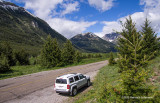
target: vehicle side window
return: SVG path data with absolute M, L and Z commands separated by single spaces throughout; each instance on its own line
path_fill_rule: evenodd
M 81 74 L 79 75 L 80 79 L 83 79 L 85 77 Z
M 72 83 L 74 82 L 74 79 L 73 78 L 69 78 L 69 82 Z
M 80 79 L 78 78 L 80 77 L 76 76 L 74 77 L 75 81 L 78 81 Z

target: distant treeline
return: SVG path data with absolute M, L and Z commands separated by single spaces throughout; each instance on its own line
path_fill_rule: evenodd
M 8 42 L 4 42 L 3 44 L 0 44 L 0 72 L 5 72 L 9 70 L 10 70 L 10 66 L 21 65 L 28 65 L 29 63 L 29 54 L 25 52 L 26 51 L 22 49 L 20 50 L 13 50 Z
M 72 44 L 69 40 L 64 43 L 63 47 L 60 47 L 56 39 L 51 37 L 52 36 L 48 36 L 43 46 L 40 54 L 37 54 L 37 56 L 32 55 L 25 51 L 25 49 L 19 49 L 14 50 L 11 46 L 9 42 L 6 42 L 0 43 L 0 73 L 5 72 L 10 70 L 10 66 L 30 65 L 41 65 L 42 67 L 49 68 L 53 67 L 69 65 L 75 63 L 79 63 L 82 59 L 95 58 L 109 58 L 109 53 L 82 53 L 75 49 Z M 113 53 L 114 57 L 117 57 L 117 53 Z

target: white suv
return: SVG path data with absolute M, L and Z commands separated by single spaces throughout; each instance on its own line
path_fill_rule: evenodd
M 71 95 L 74 96 L 77 94 L 77 90 L 85 86 L 90 86 L 90 77 L 86 75 L 84 76 L 83 74 L 79 73 L 72 73 L 74 74 L 69 74 L 57 77 L 55 81 L 54 88 L 54 89 L 56 92 L 57 93 L 66 93 Z

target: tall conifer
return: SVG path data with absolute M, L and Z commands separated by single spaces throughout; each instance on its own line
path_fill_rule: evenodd
M 70 64 L 74 63 L 75 57 L 75 51 L 72 45 L 71 41 L 67 40 L 65 44 L 64 43 L 64 47 L 62 51 L 62 61 L 64 65 Z
M 146 18 L 146 19 L 143 26 L 142 27 L 142 35 L 144 35 L 143 48 L 143 53 L 147 55 L 148 53 L 148 55 L 152 55 L 153 57 L 152 58 L 157 54 L 159 49 L 158 46 L 158 41 L 157 36 L 151 27 L 150 24 L 149 20 Z
M 56 39 L 52 39 L 51 36 L 48 36 L 46 41 L 41 52 L 41 62 L 42 66 L 49 67 L 53 67 L 57 65 L 60 61 L 61 57 L 61 52 L 58 46 L 57 40 Z
M 119 39 L 118 43 L 119 57 L 120 55 L 119 62 L 119 66 L 121 69 L 121 75 L 123 91 L 122 95 L 125 96 L 137 97 L 138 96 L 148 96 L 148 92 L 150 92 L 150 90 L 146 83 L 147 73 L 143 68 L 148 62 L 148 60 L 149 56 L 145 54 L 142 53 L 143 49 L 147 49 L 145 48 L 143 48 L 144 35 L 142 35 L 136 30 L 135 25 L 132 20 L 130 16 L 128 20 L 127 18 L 126 21 L 122 26 L 123 26 L 122 34 L 121 32 L 122 38 Z M 132 99 L 126 102 L 135 102 L 139 101 L 139 99 L 135 100 L 136 99 Z

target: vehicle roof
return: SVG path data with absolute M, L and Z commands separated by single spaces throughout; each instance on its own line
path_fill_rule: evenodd
M 68 74 L 57 77 L 57 79 L 63 78 L 61 79 L 66 79 L 70 77 L 76 76 L 77 75 L 82 73 L 70 73 L 72 74 Z

